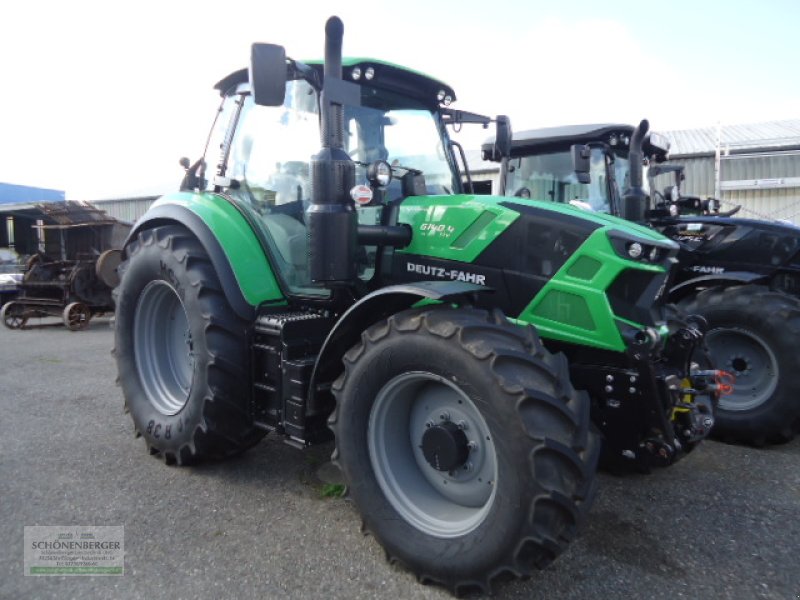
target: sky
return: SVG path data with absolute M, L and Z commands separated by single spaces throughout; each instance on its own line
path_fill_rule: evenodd
M 360 2 L 304 0 L 300 2 L 255 1 L 113 0 L 30 0 L 4 6 L 0 45 L 0 181 L 66 191 L 67 198 L 88 200 L 164 193 L 176 189 L 182 176 L 179 157 L 200 157 L 219 99 L 212 85 L 232 71 L 246 66 L 252 41 L 280 43 L 293 59 L 322 57 L 325 19 L 335 13 L 344 20 L 344 55 L 379 58 L 428 73 L 452 85 L 458 98 L 453 107 L 489 115 L 508 114 L 514 130 L 579 123 L 649 121 L 656 131 L 800 118 L 800 77 L 796 76 L 800 49 L 800 1 L 796 0 L 673 0 L 669 2 L 556 0 L 484 1 L 413 0 Z M 489 132 L 470 130 L 460 141 L 475 150 Z

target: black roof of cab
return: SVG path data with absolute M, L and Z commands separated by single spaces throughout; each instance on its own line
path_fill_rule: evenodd
M 375 74 L 371 79 L 359 78 L 358 83 L 364 83 L 416 99 L 432 109 L 436 109 L 440 104 L 439 94 L 449 97 L 451 103 L 457 99 L 452 87 L 437 79 L 420 72 L 379 60 L 364 58 L 345 58 L 343 60 L 343 79 L 350 81 L 357 81 L 353 76 L 354 69 L 358 69 L 364 74 L 369 68 Z M 248 69 L 240 69 L 220 80 L 214 87 L 223 96 L 232 93 L 238 85 L 249 81 Z M 322 61 L 310 61 L 305 64 L 316 71 L 321 81 L 323 65 Z
M 567 149 L 571 145 L 602 141 L 609 143 L 612 137 L 616 137 L 616 144 L 622 150 L 622 154 L 627 155 L 628 149 L 628 144 L 625 138 L 630 138 L 634 131 L 635 127 L 628 124 L 580 124 L 563 126 L 532 129 L 519 132 L 514 132 L 511 149 L 511 157 L 524 156 L 532 152 Z M 649 134 L 645 140 L 645 154 L 666 154 L 662 149 L 652 147 Z M 482 146 L 484 160 L 488 160 L 494 139 L 489 139 Z

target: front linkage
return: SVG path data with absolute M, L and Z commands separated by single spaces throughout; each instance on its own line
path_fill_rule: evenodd
M 572 365 L 571 370 L 575 384 L 587 390 L 592 398 L 592 420 L 605 437 L 601 463 L 612 469 L 633 469 L 647 471 L 654 467 L 668 466 L 684 456 L 709 434 L 714 424 L 714 413 L 719 397 L 732 391 L 733 376 L 721 370 L 704 370 L 691 359 L 705 352 L 704 339 L 705 321 L 699 316 L 680 317 L 674 316 L 668 320 L 666 343 L 661 343 L 661 336 L 642 336 L 632 341 L 626 354 L 629 364 L 614 366 L 583 363 Z M 640 427 L 631 427 L 636 422 Z

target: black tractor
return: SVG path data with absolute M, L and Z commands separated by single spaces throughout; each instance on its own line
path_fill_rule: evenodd
M 788 441 L 800 430 L 800 356 L 794 343 L 800 338 L 800 228 L 789 224 L 732 217 L 739 208 L 721 213 L 719 200 L 682 195 L 683 167 L 666 163 L 670 144 L 663 135 L 649 133 L 647 120 L 637 127 L 621 124 L 578 125 L 525 131 L 514 135 L 510 159 L 504 160 L 500 180 L 501 193 L 575 205 L 593 211 L 613 214 L 655 228 L 680 244 L 678 271 L 668 284 L 668 299 L 689 313 L 703 315 L 709 327 L 705 341 L 712 364 L 736 376 L 735 390 L 720 399 L 714 434 L 721 439 L 759 444 Z M 491 158 L 491 143 L 484 146 L 484 157 Z M 647 179 L 638 164 L 649 166 Z M 668 184 L 656 190 L 656 182 Z

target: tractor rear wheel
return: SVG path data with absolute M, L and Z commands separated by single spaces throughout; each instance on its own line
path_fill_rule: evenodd
M 121 284 L 116 290 L 115 353 L 121 385 L 137 434 L 143 437 L 151 454 L 158 454 L 168 463 L 184 464 L 204 459 L 217 459 L 237 454 L 258 442 L 265 434 L 253 426 L 248 404 L 248 355 L 246 341 L 246 323 L 237 316 L 227 301 L 208 254 L 196 238 L 182 226 L 167 225 L 143 231 L 126 247 L 127 259 L 121 267 Z
M 374 534 L 392 560 L 406 565 L 424 582 L 439 583 L 457 594 L 477 589 L 487 592 L 496 576 L 528 576 L 533 567 L 543 568 L 564 550 L 582 524 L 594 496 L 599 441 L 589 424 L 589 397 L 571 387 L 565 356 L 549 354 L 532 328 L 512 325 L 502 315 L 473 309 L 427 308 L 402 312 L 365 330 L 360 343 L 345 354 L 345 373 L 333 384 L 338 405 L 329 422 L 336 435 L 335 460 L 342 470 L 352 496 L 363 517 L 365 529 Z
M 797 299 L 762 286 L 746 285 L 733 287 L 707 289 L 680 304 L 687 313 L 702 315 L 709 322 L 705 340 L 713 367 L 731 372 L 736 378 L 733 393 L 720 398 L 716 413 L 716 421 L 712 433 L 717 438 L 761 445 L 768 442 L 785 442 L 791 440 L 800 427 L 800 402 L 796 393 L 800 388 L 800 355 L 797 351 L 797 341 L 800 337 L 800 303 Z

